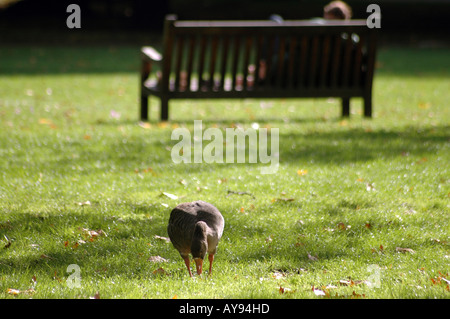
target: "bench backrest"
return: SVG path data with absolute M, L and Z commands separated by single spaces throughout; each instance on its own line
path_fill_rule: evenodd
M 271 21 L 178 21 L 175 16 L 168 16 L 165 23 L 163 49 L 163 62 L 162 67 L 163 77 L 162 90 L 173 91 L 222 91 L 239 92 L 252 90 L 287 91 L 297 91 L 302 89 L 323 90 L 362 90 L 372 86 L 376 46 L 374 29 L 367 28 L 365 20 L 337 21 L 286 21 L 282 23 Z M 265 61 L 265 78 L 259 78 L 262 65 L 259 61 Z

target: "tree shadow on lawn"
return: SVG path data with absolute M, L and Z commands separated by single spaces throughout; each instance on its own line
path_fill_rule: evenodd
M 316 163 L 331 163 L 342 164 L 369 161 L 377 159 L 384 159 L 388 160 L 396 157 L 409 155 L 424 156 L 431 153 L 435 153 L 437 149 L 441 148 L 448 142 L 449 134 L 449 126 L 443 125 L 430 128 L 423 128 L 411 126 L 399 129 L 368 131 L 362 128 L 354 128 L 342 130 L 331 130 L 327 132 L 291 133 L 284 135 L 280 128 L 280 163 L 292 162 L 296 162 L 300 160 L 313 161 Z
M 292 127 L 286 129 L 284 122 L 276 123 L 262 120 L 258 123 L 271 123 L 271 128 L 279 128 L 279 156 L 280 164 L 301 161 L 313 161 L 317 163 L 331 163 L 342 164 L 368 161 L 376 159 L 389 159 L 409 155 L 423 156 L 433 153 L 447 143 L 450 135 L 450 125 L 439 125 L 430 127 L 410 126 L 387 130 L 382 129 L 349 128 L 329 129 L 309 127 L 293 133 Z M 128 140 L 126 145 L 116 143 L 109 145 L 107 154 L 127 154 L 135 161 L 142 162 L 141 156 L 145 157 L 149 154 L 158 154 L 159 164 L 172 163 L 171 154 L 171 148 L 181 140 L 171 140 L 172 129 L 164 133 L 158 132 L 158 139 L 149 143 L 152 132 L 151 128 L 146 133 Z M 233 121 L 205 120 L 203 127 L 203 131 L 217 123 L 221 129 L 225 141 L 226 134 L 224 127 L 235 127 Z M 186 170 L 191 173 L 202 170 L 202 164 L 193 164 L 193 158 L 190 164 L 173 165 L 172 170 Z M 193 137 L 193 123 L 179 122 L 169 122 L 168 127 L 187 127 Z M 294 120 L 290 123 L 307 124 L 324 122 L 320 119 L 300 119 Z M 90 148 L 88 158 L 96 158 L 96 150 Z M 124 158 L 111 157 L 110 159 L 118 164 L 126 159 Z M 249 142 L 247 137 L 245 147 L 249 149 Z M 203 148 L 211 142 L 203 141 Z M 269 129 L 268 136 L 270 140 L 271 133 Z M 226 164 L 214 164 L 219 167 Z M 102 157 L 103 150 L 98 155 Z M 227 148 L 224 144 L 224 153 Z

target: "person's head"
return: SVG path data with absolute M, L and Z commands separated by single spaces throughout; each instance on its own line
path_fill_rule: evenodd
M 347 20 L 351 19 L 352 15 L 352 11 L 351 7 L 344 2 L 342 1 L 333 1 L 324 7 L 324 19 L 337 20 Z

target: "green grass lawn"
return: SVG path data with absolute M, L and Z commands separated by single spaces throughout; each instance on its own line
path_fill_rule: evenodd
M 3 47 L 0 54 L 0 298 L 91 298 L 98 293 L 101 298 L 449 298 L 449 272 L 450 250 L 449 206 L 450 70 L 448 49 L 380 49 L 374 88 L 374 119 L 362 118 L 362 101 L 356 99 L 351 106 L 352 118 L 341 120 L 339 101 L 335 99 L 176 101 L 171 103 L 171 122 L 158 124 L 158 101 L 153 98 L 150 123 L 138 123 L 139 47 L 81 48 Z M 262 128 L 278 128 L 280 135 L 280 167 L 275 175 L 260 174 L 261 164 L 174 164 L 171 159 L 172 129 L 179 127 L 193 128 L 193 120 L 202 119 L 204 128 L 250 127 L 255 122 Z M 208 201 L 218 207 L 225 219 L 225 229 L 215 260 L 213 275 L 190 278 L 178 253 L 164 238 L 171 209 L 179 203 L 198 199 Z M 77 264 L 80 276 L 79 287 L 70 287 L 77 272 L 67 271 L 70 264 Z M 161 256 L 166 262 L 153 262 L 151 256 Z

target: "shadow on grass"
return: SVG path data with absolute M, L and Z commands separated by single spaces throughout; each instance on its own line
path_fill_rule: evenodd
M 305 134 L 296 134 L 282 135 L 282 130 L 280 139 L 291 142 L 284 145 L 280 142 L 280 163 L 287 162 L 295 162 L 301 160 L 312 161 L 322 163 L 330 163 L 343 164 L 368 161 L 378 159 L 382 159 L 387 160 L 401 156 L 413 155 L 420 156 L 433 152 L 444 145 L 448 140 L 450 130 L 449 126 L 443 125 L 425 129 L 412 126 L 396 130 L 389 130 L 367 131 L 360 128 L 348 129 L 340 131 L 335 130 L 327 132 L 313 132 Z M 295 148 L 291 147 L 295 144 Z
M 0 49 L 0 68 L 3 74 L 26 74 L 31 75 L 54 74 L 74 74 L 107 73 L 134 72 L 138 73 L 140 65 L 140 46 L 136 45 L 121 46 L 117 45 L 67 46 L 49 46 L 9 45 Z M 449 77 L 450 63 L 448 57 L 450 49 L 446 48 L 435 49 L 427 48 L 422 49 L 384 48 L 379 51 L 376 75 L 413 76 Z M 161 35 L 151 35 L 152 40 L 147 44 L 153 46 L 161 52 Z

